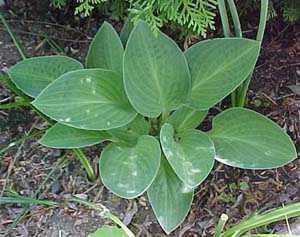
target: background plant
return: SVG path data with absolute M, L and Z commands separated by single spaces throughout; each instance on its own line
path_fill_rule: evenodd
M 236 90 L 231 93 L 231 107 L 242 107 L 244 106 L 249 85 L 253 75 L 254 68 L 253 66 L 253 70 L 249 74 L 247 78 Z M 261 45 L 262 42 L 267 20 L 267 15 L 269 0 L 265 0 L 261 1 L 260 16 L 259 24 L 256 39 Z M 234 27 L 235 37 L 243 38 L 243 36 L 239 17 L 235 2 L 234 0 L 227 0 L 228 7 L 229 7 Z M 231 32 L 229 22 L 229 18 L 227 12 L 227 8 L 224 0 L 218 0 L 218 4 L 224 35 L 226 37 L 231 37 Z
M 215 230 L 214 237 L 241 237 L 239 236 L 248 237 L 281 237 L 288 236 L 295 237 L 299 235 L 290 235 L 268 234 L 244 234 L 259 227 L 263 227 L 275 222 L 282 220 L 286 220 L 288 225 L 288 219 L 294 217 L 298 217 L 300 214 L 300 207 L 299 203 L 295 203 L 281 208 L 276 208 L 275 210 L 271 210 L 261 214 L 257 214 L 242 222 L 231 227 L 227 230 L 223 232 L 224 227 L 227 220 L 228 220 L 228 216 L 226 214 L 222 214 L 220 218 L 219 222 Z
M 300 19 L 300 2 L 297 0 L 270 0 L 269 12 L 269 18 L 273 18 L 277 16 L 282 16 L 286 22 L 287 21 L 288 21 L 292 23 L 298 22 Z M 261 1 L 253 0 L 245 0 L 241 1 L 237 1 L 238 8 L 240 13 L 240 16 L 245 17 L 250 13 L 257 11 L 259 8 L 259 2 Z
M 114 18 L 120 19 L 127 15 L 128 11 L 133 14 L 132 20 L 136 23 L 139 19 L 143 19 L 150 25 L 152 30 L 156 32 L 162 27 L 170 22 L 188 31 L 198 33 L 205 38 L 207 34 L 207 29 L 215 29 L 214 22 L 216 5 L 217 5 L 216 0 L 162 0 L 158 1 L 146 0 L 141 1 L 137 0 L 118 1 L 112 0 L 77 0 L 77 6 L 74 14 L 82 13 L 86 16 L 90 15 L 93 9 L 98 8 L 101 12 L 109 10 Z M 51 4 L 56 7 L 61 8 L 66 4 L 66 0 L 51 0 Z

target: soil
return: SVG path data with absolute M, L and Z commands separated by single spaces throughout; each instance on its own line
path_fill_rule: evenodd
M 229 225 L 237 223 L 259 211 L 293 203 L 300 201 L 300 164 L 299 159 L 279 169 L 255 171 L 237 169 L 217 163 L 213 172 L 196 191 L 192 208 L 184 223 L 170 235 L 183 237 L 210 236 L 221 214 L 226 213 L 230 218 Z M 272 119 L 288 132 L 299 150 L 300 120 L 300 25 L 290 25 L 278 19 L 268 23 L 262 50 L 250 87 L 247 106 Z M 93 17 L 89 18 L 73 17 L 69 11 L 49 10 L 47 1 L 9 1 L 9 7 L 1 8 L 29 57 L 63 52 L 83 62 L 92 38 L 104 18 L 110 22 L 109 16 Z M 73 195 L 104 205 L 121 219 L 125 221 L 137 236 L 166 236 L 157 223 L 146 196 L 130 200 L 120 199 L 105 189 L 99 180 L 94 183 L 90 183 L 78 162 L 69 154 L 42 189 L 46 191 L 42 198 L 61 201 Z M 67 151 L 48 149 L 38 144 L 36 139 L 30 139 L 2 154 L 0 161 L 0 191 L 9 188 L 25 196 L 32 196 L 58 160 Z M 25 218 L 6 236 L 43 236 L 48 237 L 65 236 L 85 236 L 105 223 L 110 223 L 101 214 L 72 202 L 59 208 L 32 205 Z M 34 130 L 43 128 L 47 125 L 31 110 L 25 107 L 0 111 L 0 149 L 15 140 Z M 0 69 L 5 71 L 21 59 L 5 28 L 0 24 Z M 0 206 L 0 236 L 4 236 L 4 232 L 24 208 L 20 204 L 8 204 Z M 14 101 L 15 97 L 4 85 L 0 84 L 0 102 Z M 227 106 L 226 102 L 215 107 L 204 123 L 204 128 L 207 129 L 214 115 Z M 101 146 L 96 146 L 86 150 L 95 167 Z M 286 223 L 277 223 L 270 226 L 271 233 L 287 233 Z M 250 37 L 254 35 L 256 29 L 249 24 L 245 35 Z M 121 23 L 112 22 L 116 29 L 120 30 Z M 210 37 L 217 36 L 221 32 L 214 32 Z M 59 47 L 53 48 L 53 40 Z M 229 188 L 236 184 L 237 188 Z M 247 187 L 241 187 L 246 183 Z

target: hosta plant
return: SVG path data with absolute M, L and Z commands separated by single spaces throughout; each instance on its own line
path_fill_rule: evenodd
M 27 94 L 36 99 L 31 104 L 57 122 L 39 141 L 43 145 L 54 148 L 77 148 L 89 146 L 106 141 L 107 145 L 100 154 L 99 163 L 100 177 L 103 183 L 110 191 L 123 198 L 135 198 L 146 192 L 157 219 L 165 232 L 170 233 L 183 221 L 189 210 L 192 202 L 195 188 L 204 181 L 213 168 L 216 160 L 230 166 L 248 169 L 263 169 L 274 168 L 287 164 L 296 158 L 295 148 L 290 138 L 273 122 L 258 113 L 242 108 L 234 108 L 226 110 L 215 117 L 210 131 L 206 133 L 196 129 L 206 116 L 208 110 L 238 87 L 247 77 L 255 65 L 259 53 L 260 45 L 257 41 L 238 38 L 228 38 L 208 40 L 196 44 L 184 52 L 167 36 L 160 31 L 156 37 L 145 22 L 139 21 L 123 44 L 111 25 L 104 23 L 92 42 L 87 57 L 85 67 L 73 59 L 60 56 L 40 57 L 24 60 L 10 69 L 9 74 L 16 85 Z

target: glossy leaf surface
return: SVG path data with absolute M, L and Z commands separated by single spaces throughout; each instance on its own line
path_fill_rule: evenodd
M 128 40 L 124 58 L 124 79 L 125 89 L 131 103 L 136 110 L 142 115 L 153 118 L 159 116 L 162 112 L 167 113 L 176 108 L 186 101 L 188 95 L 190 90 L 190 77 L 187 62 L 183 54 L 174 41 L 161 32 L 155 37 L 150 28 L 145 22 L 139 21 L 133 30 Z
M 208 175 L 213 168 L 215 153 L 214 146 L 208 135 L 198 130 L 194 129 L 187 130 L 175 137 L 174 128 L 169 124 L 164 124 L 161 130 L 160 139 L 163 151 L 170 164 L 177 175 L 185 184 L 191 187 L 195 187 L 201 183 Z
M 97 144 L 110 139 L 111 136 L 105 131 L 93 131 L 80 129 L 71 127 L 61 124 L 57 123 L 49 129 L 48 129 L 46 133 L 38 142 L 43 145 L 47 147 L 64 149 L 77 148 L 89 146 Z
M 114 28 L 108 23 L 105 21 L 95 36 L 90 46 L 87 57 L 86 64 L 86 68 L 99 68 L 111 70 L 122 75 L 124 49 L 122 45 L 121 41 Z
M 161 152 L 158 141 L 154 137 L 148 136 L 141 136 L 139 139 L 137 144 L 133 147 L 120 143 L 110 143 L 102 152 L 99 164 L 101 180 L 108 189 L 119 196 L 125 198 L 134 198 L 145 192 L 149 187 L 157 174 L 159 168 Z
M 40 94 L 32 104 L 50 117 L 63 124 L 78 128 L 90 130 L 105 130 L 123 126 L 135 119 L 136 113 L 131 106 L 128 101 L 123 88 L 123 83 L 121 77 L 117 74 L 111 71 L 100 69 L 87 69 L 85 70 L 75 71 L 64 75 L 51 84 L 44 90 Z
M 253 69 L 255 65 L 259 52 L 260 45 L 259 42 L 252 40 L 237 38 L 224 38 L 222 39 L 206 40 L 196 44 L 190 48 L 185 53 L 190 69 L 192 84 L 192 90 L 188 105 L 196 109 L 206 110 L 210 108 L 229 94 L 242 83 Z
M 178 178 L 174 172 L 166 159 L 162 158 L 160 167 L 159 172 L 155 180 L 149 189 L 147 193 L 152 207 L 155 214 L 161 226 L 167 234 L 168 234 L 179 226 L 186 217 L 191 205 L 193 198 L 193 189 L 187 186 Z
M 110 135 L 122 141 L 131 145 L 135 145 L 138 139 L 141 135 L 147 135 L 149 132 L 149 125 L 145 119 L 142 116 L 138 115 L 132 122 L 122 127 L 106 131 L 110 134 Z
M 204 110 L 205 111 L 195 110 L 185 106 L 183 106 L 171 114 L 171 115 L 168 120 L 168 124 L 169 123 L 173 126 L 177 133 L 178 132 L 182 132 L 188 129 L 190 129 L 197 128 L 201 123 L 204 119 L 207 114 L 208 111 Z
M 83 68 L 81 63 L 71 58 L 63 56 L 44 56 L 42 57 L 36 57 L 24 60 L 20 62 L 15 65 L 9 70 L 9 74 L 12 80 L 17 86 L 21 90 L 28 95 L 35 98 L 42 90 L 52 82 L 62 75 L 68 72 L 78 70 Z
M 266 169 L 280 167 L 292 161 L 297 157 L 295 148 L 291 139 L 277 124 L 263 116 L 251 110 L 239 108 L 233 108 L 225 111 L 214 118 L 212 129 L 209 134 L 214 143 L 216 151 L 216 159 L 225 164 L 236 167 L 250 169 Z

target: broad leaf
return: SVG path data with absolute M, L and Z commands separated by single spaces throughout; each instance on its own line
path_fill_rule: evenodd
M 150 28 L 145 22 L 139 21 L 133 30 L 130 36 L 125 50 L 124 61 L 124 79 L 125 89 L 131 103 L 136 110 L 142 115 L 153 118 L 157 117 L 162 113 L 167 113 L 175 109 L 185 102 L 189 94 L 190 88 L 190 77 L 187 63 L 184 55 L 175 43 L 163 33 L 159 32 L 156 38 Z
M 127 18 L 120 33 L 120 38 L 123 45 L 125 47 L 127 43 L 129 37 L 134 27 L 134 23 L 132 21 L 133 16 L 131 13 Z
M 101 179 L 104 185 L 111 191 L 121 197 L 126 198 L 134 198 L 145 192 L 150 186 L 157 174 L 159 167 L 161 153 L 159 143 L 154 137 L 148 136 L 141 136 L 135 146 L 131 147 L 125 144 L 119 143 L 110 143 L 102 152 L 99 165 Z
M 28 95 L 35 98 L 43 89 L 56 79 L 62 75 L 68 72 L 78 70 L 83 68 L 81 63 L 71 58 L 63 56 L 45 56 L 41 57 L 37 57 L 23 60 L 15 65 L 9 70 L 9 74 L 12 80 L 17 86 L 21 90 Z
M 142 116 L 138 115 L 132 122 L 122 127 L 106 131 L 111 135 L 111 136 L 129 144 L 130 145 L 135 145 L 138 139 L 141 135 L 145 135 L 149 134 L 149 125 L 147 121 Z
M 132 108 L 129 103 L 124 92 L 122 79 L 119 75 L 111 71 L 100 69 L 88 69 L 71 72 L 64 75 L 52 83 L 44 90 L 40 94 L 32 104 L 41 111 L 62 124 L 78 128 L 90 130 L 105 130 L 123 126 L 131 121 L 135 118 L 136 113 Z
M 212 129 L 209 134 L 214 143 L 216 151 L 216 159 L 225 164 L 236 167 L 250 169 L 266 169 L 280 167 L 294 160 L 297 156 L 295 148 L 291 139 L 277 124 L 263 116 L 251 110 L 239 108 L 233 108 L 227 110 L 216 116 L 213 122 Z
M 57 123 L 49 129 L 48 129 L 46 133 L 38 142 L 43 145 L 47 147 L 64 149 L 77 148 L 89 146 L 100 143 L 111 138 L 111 136 L 105 131 L 96 131 L 84 130 L 67 126 L 62 124 Z
M 88 233 L 88 237 L 128 237 L 124 230 L 121 229 L 115 226 L 103 225 L 94 232 L 89 234 Z
M 156 216 L 161 226 L 167 234 L 168 234 L 179 226 L 185 218 L 190 208 L 193 198 L 193 189 L 185 185 L 176 175 L 168 163 L 168 161 L 162 158 L 160 167 L 159 172 L 155 180 L 147 192 L 151 205 Z
M 237 38 L 225 38 L 221 39 L 208 40 L 198 43 L 187 50 L 185 53 L 190 68 L 192 83 L 192 90 L 188 105 L 194 108 L 203 110 L 208 109 L 224 98 L 238 87 L 246 78 L 253 69 L 254 67 L 259 53 L 260 43 L 256 41 L 252 40 Z
M 187 185 L 191 187 L 195 187 L 202 183 L 208 175 L 212 169 L 214 164 L 214 160 L 215 154 L 214 146 L 208 135 L 198 130 L 194 129 L 187 130 L 175 137 L 174 128 L 169 124 L 164 124 L 161 130 L 160 139 L 162 147 L 164 154 L 168 160 L 173 169 L 180 179 Z
M 185 106 L 182 106 L 182 107 L 172 113 L 168 120 L 168 123 L 170 123 L 178 133 L 186 130 L 189 129 L 197 128 L 201 123 L 204 119 L 207 114 L 208 111 L 206 110 L 203 111 L 199 110 L 192 109 Z
M 121 41 L 114 28 L 108 23 L 104 22 L 94 38 L 90 46 L 87 57 L 86 66 L 88 68 L 97 68 L 108 69 L 118 73 L 122 76 L 123 67 L 123 63 L 124 49 L 122 45 Z

